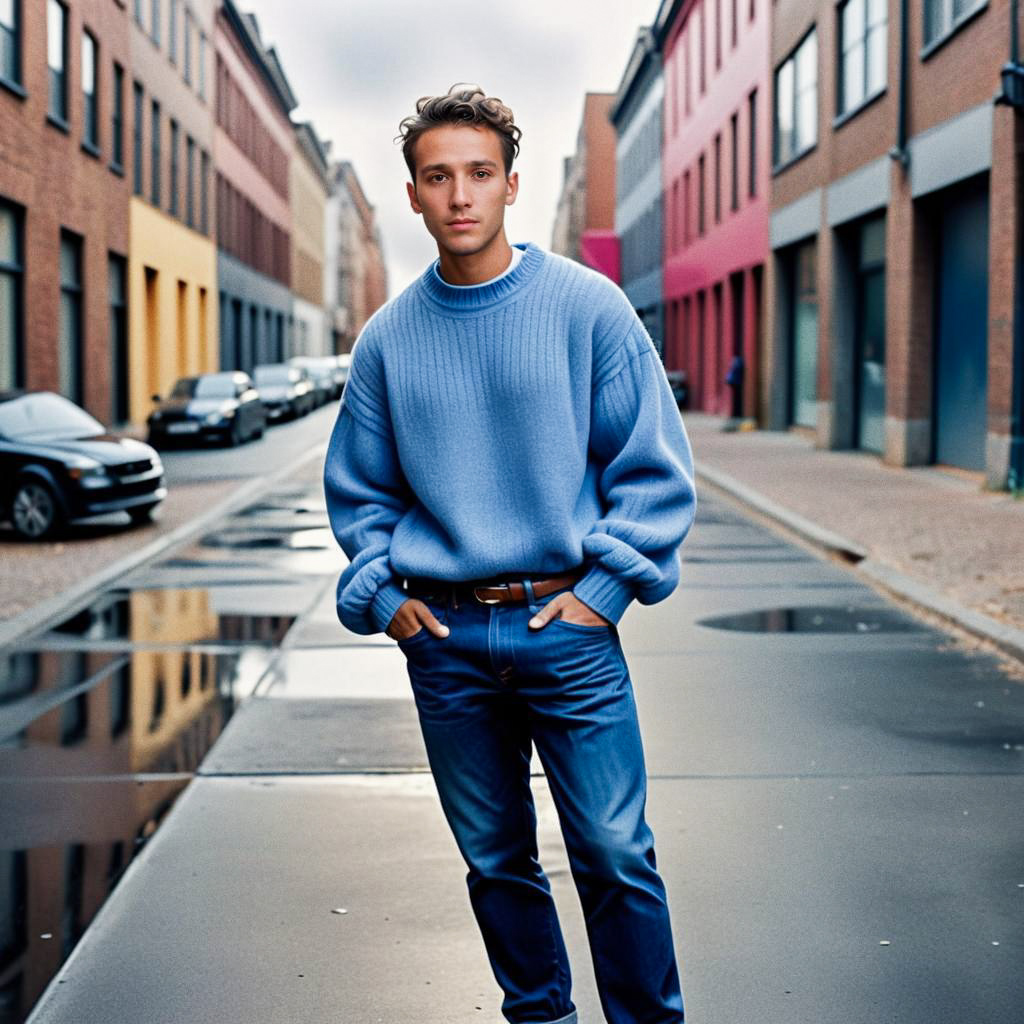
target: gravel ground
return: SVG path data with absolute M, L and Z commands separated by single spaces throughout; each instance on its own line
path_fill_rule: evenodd
M 1024 500 L 1015 500 L 1009 493 L 985 491 L 982 475 L 935 467 L 898 468 L 886 465 L 877 456 L 859 452 L 818 450 L 808 439 L 795 433 L 775 431 L 722 432 L 723 418 L 697 413 L 683 414 L 696 462 L 722 471 L 771 500 L 861 545 L 872 557 L 940 591 L 956 601 L 1015 627 L 1024 628 Z

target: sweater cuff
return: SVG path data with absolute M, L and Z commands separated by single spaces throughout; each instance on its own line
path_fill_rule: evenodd
M 573 594 L 586 605 L 612 623 L 617 624 L 626 609 L 635 596 L 629 583 L 595 564 L 573 588 Z
M 408 598 L 408 594 L 393 582 L 388 581 L 378 588 L 369 606 L 370 615 L 380 631 L 385 632 L 395 613 Z

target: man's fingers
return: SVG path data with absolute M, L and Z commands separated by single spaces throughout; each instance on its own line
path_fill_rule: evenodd
M 561 595 L 547 604 L 534 616 L 530 619 L 528 624 L 530 628 L 538 629 L 542 628 L 553 618 L 558 616 L 561 607 L 566 603 Z

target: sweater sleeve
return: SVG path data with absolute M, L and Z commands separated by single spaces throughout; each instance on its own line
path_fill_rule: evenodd
M 401 469 L 391 429 L 381 369 L 371 349 L 357 342 L 353 349 L 352 361 L 341 407 L 330 440 L 325 461 L 324 484 L 328 514 L 335 537 L 350 561 L 338 580 L 337 608 L 340 621 L 350 630 L 362 636 L 385 631 L 396 611 L 408 599 L 390 565 L 389 552 L 393 531 L 412 503 L 412 493 Z
M 679 583 L 681 564 L 678 550 L 693 524 L 696 511 L 696 495 L 691 447 L 661 360 L 647 332 L 637 319 L 622 349 L 622 359 L 595 387 L 592 403 L 590 445 L 601 466 L 599 484 L 604 511 L 582 543 L 589 571 L 573 588 L 574 595 L 609 621 L 617 623 L 633 598 L 650 605 L 666 598 Z

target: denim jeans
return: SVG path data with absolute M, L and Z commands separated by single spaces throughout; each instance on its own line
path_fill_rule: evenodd
M 424 600 L 435 616 L 451 630 L 443 639 L 424 628 L 397 643 L 404 653 L 431 769 L 445 814 L 465 862 L 470 900 L 496 980 L 505 994 L 501 1009 L 507 1021 L 573 1024 L 577 1019 L 571 996 L 570 968 L 548 880 L 538 860 L 535 810 L 529 782 L 531 743 L 536 746 L 559 818 L 573 876 L 582 905 L 601 1002 L 608 1024 L 682 1024 L 684 1012 L 664 886 L 656 868 L 653 837 L 645 820 L 646 774 L 631 681 L 616 627 L 552 620 L 538 631 L 526 625 L 534 613 L 562 591 L 528 601 L 486 606 L 475 601 Z

